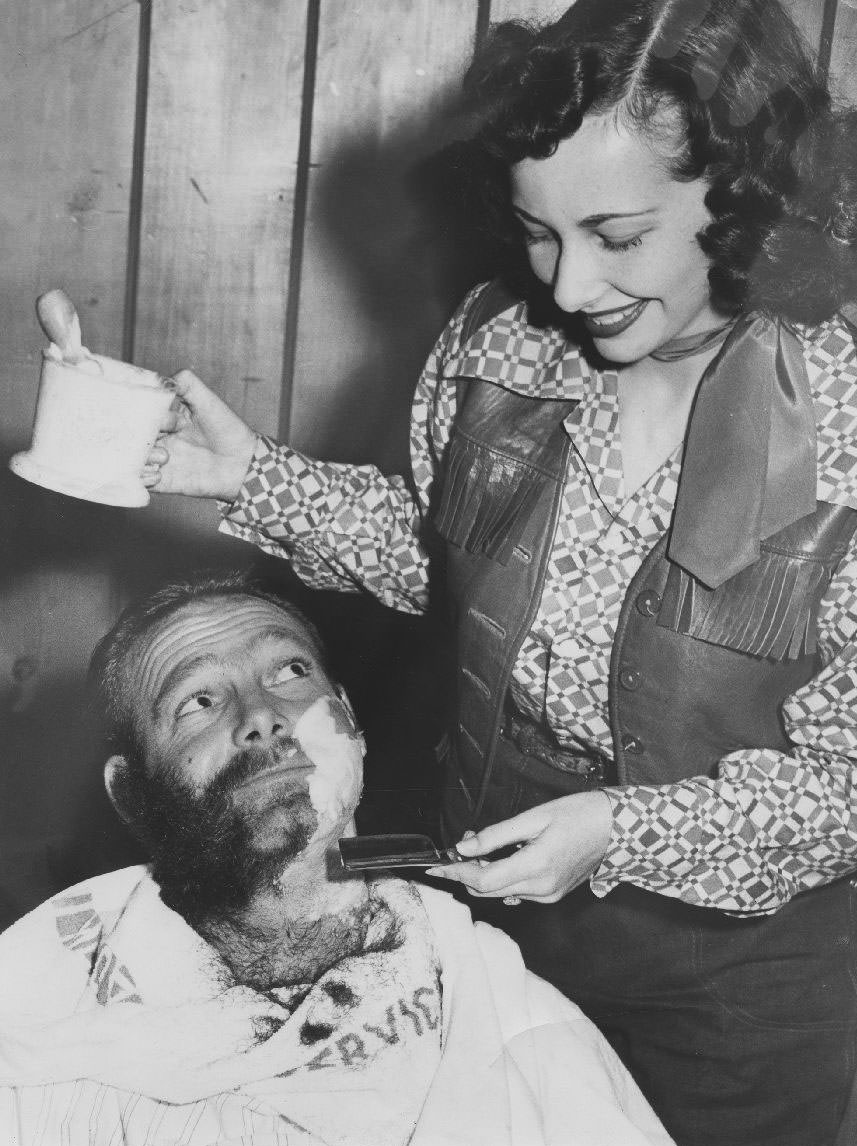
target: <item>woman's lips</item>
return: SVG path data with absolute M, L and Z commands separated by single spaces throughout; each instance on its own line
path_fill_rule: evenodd
M 630 327 L 640 316 L 647 305 L 648 300 L 642 300 L 627 307 L 593 314 L 581 313 L 584 324 L 591 335 L 600 338 L 610 338 L 622 333 Z

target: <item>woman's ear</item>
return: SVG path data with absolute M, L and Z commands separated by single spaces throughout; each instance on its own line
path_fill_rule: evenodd
M 104 770 L 104 777 L 105 787 L 109 798 L 117 814 L 124 823 L 128 824 L 132 823 L 131 804 L 128 789 L 128 762 L 124 756 L 116 754 L 111 756 L 106 762 Z

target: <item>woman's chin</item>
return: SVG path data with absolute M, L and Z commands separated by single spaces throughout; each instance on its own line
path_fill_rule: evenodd
M 657 349 L 657 343 L 650 339 L 645 340 L 627 335 L 622 335 L 614 337 L 604 338 L 592 337 L 593 343 L 598 353 L 604 360 L 617 366 L 630 365 L 640 361 Z

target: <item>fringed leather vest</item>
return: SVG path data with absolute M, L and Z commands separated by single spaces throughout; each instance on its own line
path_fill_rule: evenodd
M 753 747 L 789 750 L 780 712 L 783 701 L 817 672 L 816 621 L 820 600 L 857 527 L 857 512 L 818 502 L 817 509 L 761 543 L 759 559 L 711 591 L 666 557 L 667 537 L 656 544 L 633 579 L 622 607 L 613 648 L 608 686 L 615 772 L 607 781 L 662 784 L 714 773 L 721 758 L 734 749 Z M 498 748 L 507 690 L 518 651 L 538 609 L 562 497 L 569 440 L 562 422 L 575 403 L 527 398 L 491 383 L 468 378 L 459 388 L 459 410 L 446 458 L 446 472 L 435 525 L 446 542 L 447 574 L 457 636 L 457 715 L 450 739 L 450 772 L 444 808 L 445 827 L 450 836 L 492 820 L 490 792 L 512 782 Z M 504 308 L 480 314 L 480 325 Z

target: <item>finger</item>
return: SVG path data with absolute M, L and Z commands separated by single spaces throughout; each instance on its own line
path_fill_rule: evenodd
M 527 869 L 522 870 L 516 856 L 505 860 L 484 864 L 476 862 L 460 863 L 439 868 L 429 869 L 426 874 L 465 885 L 472 893 L 492 896 L 525 893 L 531 890 L 531 882 L 532 874 Z
M 182 407 L 178 399 L 175 399 L 173 404 L 162 417 L 159 429 L 159 434 L 167 434 L 174 433 L 179 427 L 181 423 L 181 413 Z
M 146 468 L 152 468 L 159 467 L 165 464 L 169 461 L 169 453 L 167 449 L 157 441 L 150 450 L 145 463 Z
M 164 384 L 175 392 L 178 402 L 173 403 L 172 410 L 178 413 L 178 425 L 181 425 L 188 411 L 193 415 L 212 415 L 224 408 L 226 404 L 195 374 L 189 370 L 181 370 L 171 378 L 166 380 Z
M 515 844 L 528 842 L 543 831 L 547 823 L 547 817 L 540 807 L 529 810 L 509 819 L 486 827 L 472 835 L 467 835 L 455 846 L 458 853 L 467 858 L 490 854 L 500 848 Z
M 189 419 L 200 424 L 208 422 L 215 426 L 229 425 L 233 430 L 240 429 L 246 436 L 251 454 L 255 444 L 255 435 L 231 407 L 190 370 L 181 370 L 171 381 L 175 392 L 181 404 L 179 408 L 179 427 Z
M 183 369 L 164 381 L 165 386 L 173 390 L 182 401 L 192 402 L 195 395 L 207 389 L 202 380 L 189 369 Z
M 500 898 L 508 905 L 513 905 L 524 901 L 524 899 L 530 900 L 535 898 L 522 893 L 516 894 L 508 894 L 501 892 L 477 892 L 470 890 L 469 893 L 473 898 Z

